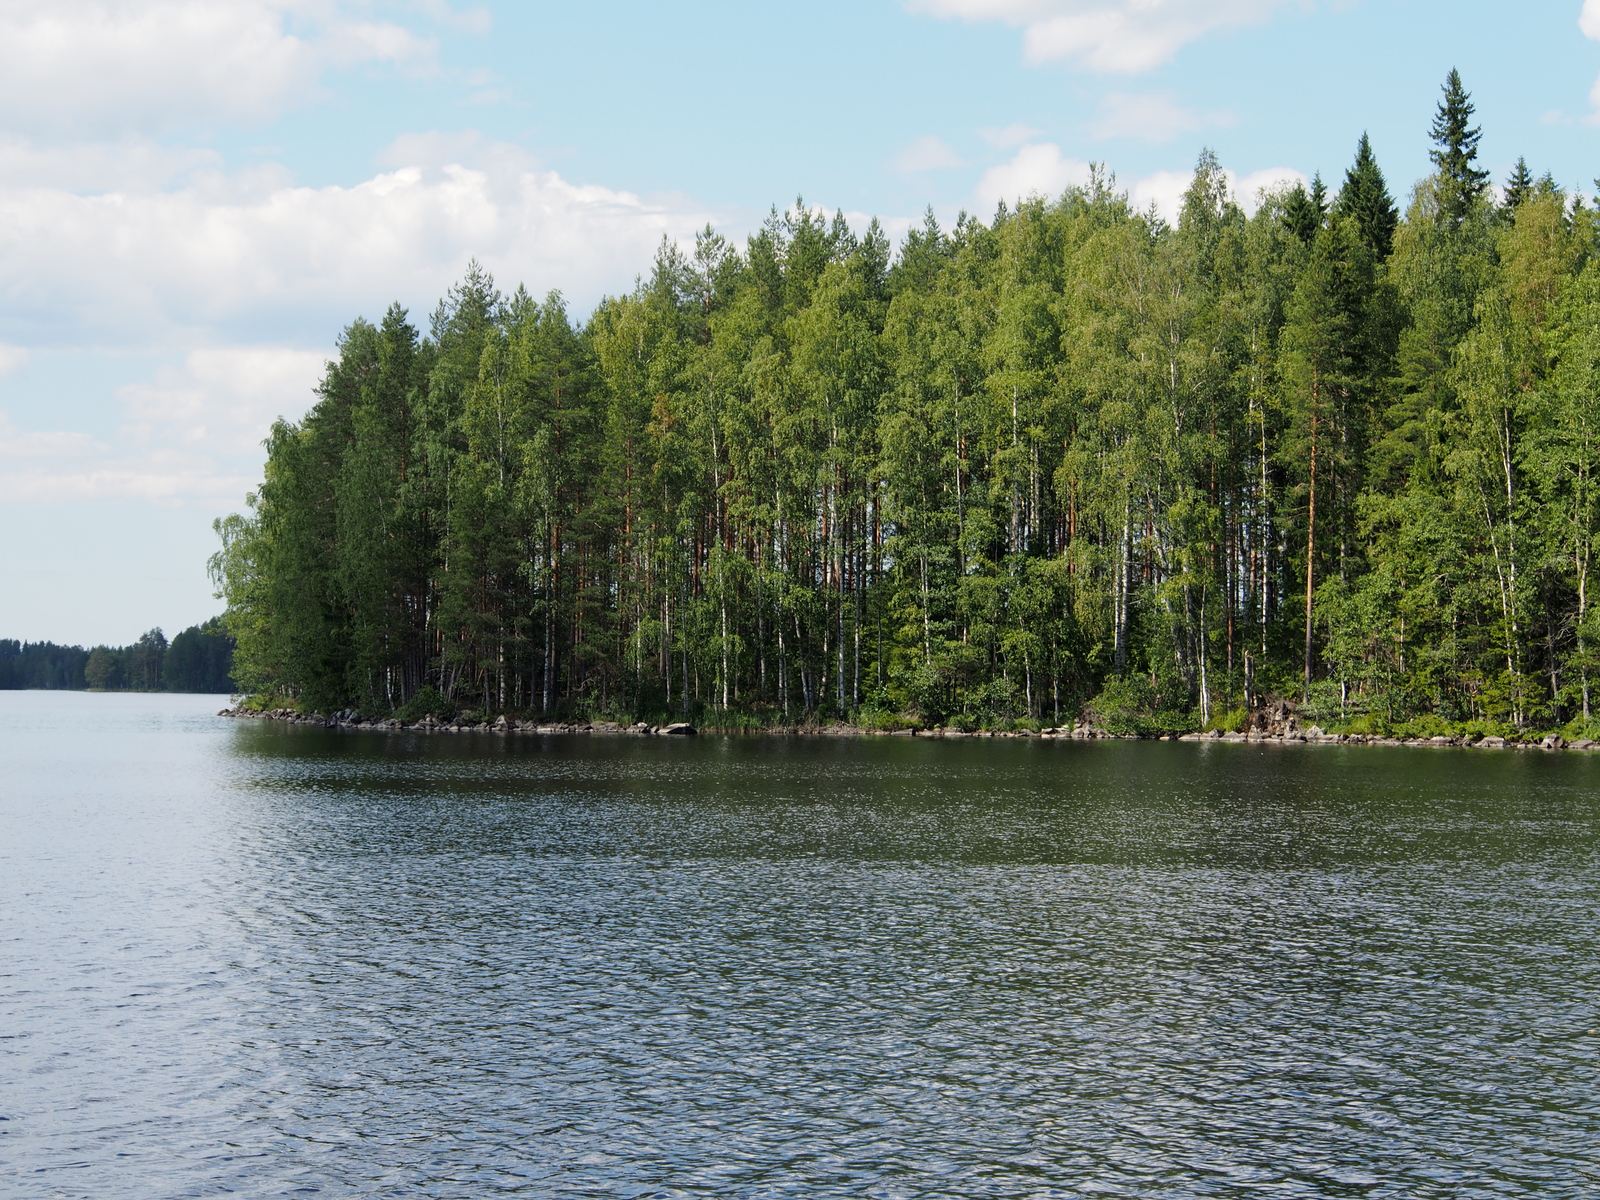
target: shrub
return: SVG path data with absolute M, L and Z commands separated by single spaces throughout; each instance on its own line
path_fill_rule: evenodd
M 399 719 L 410 722 L 419 720 L 425 716 L 432 716 L 440 719 L 453 715 L 456 707 L 448 698 L 431 686 L 426 686 L 413 696 L 412 699 L 398 709 L 395 714 Z
M 277 693 L 263 693 L 245 697 L 239 703 L 240 708 L 254 712 L 263 712 L 279 709 L 298 709 L 298 704 L 295 698 Z
M 1429 738 L 1437 736 L 1453 736 L 1457 731 L 1448 721 L 1433 713 L 1424 713 L 1394 725 L 1393 730 L 1395 736 L 1406 738 Z
M 1206 731 L 1234 732 L 1245 733 L 1249 727 L 1250 715 L 1247 710 L 1241 708 L 1214 713 L 1211 720 L 1205 727 Z
M 1110 733 L 1145 736 L 1188 732 L 1198 728 L 1198 721 L 1187 704 L 1180 705 L 1156 692 L 1155 686 L 1146 675 L 1131 674 L 1122 678 L 1108 680 L 1101 692 L 1087 707 L 1091 718 Z

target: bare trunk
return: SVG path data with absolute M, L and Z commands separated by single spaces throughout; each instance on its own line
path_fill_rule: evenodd
M 1307 542 L 1303 682 L 1303 699 L 1308 701 L 1313 667 L 1313 626 L 1314 560 L 1316 525 L 1317 439 L 1318 414 L 1317 409 L 1317 383 L 1313 381 L 1310 433 L 1309 497 Z

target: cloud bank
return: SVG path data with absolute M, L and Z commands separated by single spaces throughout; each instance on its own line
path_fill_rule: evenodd
M 326 69 L 374 62 L 418 71 L 433 68 L 435 40 L 396 23 L 370 19 L 364 5 L 312 0 L 50 0 L 0 0 L 0 106 L 11 129 L 102 136 L 151 131 L 180 125 L 259 124 L 319 96 L 318 82 Z
M 586 304 L 642 268 L 662 236 L 685 237 L 711 217 L 702 209 L 676 201 L 649 201 L 629 192 L 570 182 L 554 171 L 484 168 L 452 163 L 436 168 L 402 166 L 349 186 L 303 187 L 274 176 L 219 176 L 171 190 L 119 190 L 82 194 L 59 187 L 0 183 L 0 321 L 27 345 L 151 345 L 191 339 L 195 330 L 221 327 L 237 336 L 253 328 L 336 328 L 360 313 L 375 317 L 393 299 L 431 304 L 475 256 L 504 281 L 570 288 Z
M 1090 163 L 1064 155 L 1058 145 L 1051 143 L 1031 143 L 1020 148 L 1013 158 L 986 171 L 974 192 L 979 213 L 992 213 L 1002 200 L 1009 204 L 1035 195 L 1053 199 L 1070 187 L 1082 187 L 1090 181 Z M 1193 179 L 1193 171 L 1159 171 L 1124 185 L 1134 208 L 1143 211 L 1153 207 L 1166 221 L 1175 222 L 1181 210 L 1182 198 Z M 1257 210 L 1261 191 L 1306 180 L 1304 174 L 1291 168 L 1273 167 L 1241 176 L 1225 167 L 1224 174 L 1235 197 L 1248 216 Z
M 975 22 L 998 22 L 1023 31 L 1025 60 L 1035 64 L 1067 59 L 1104 73 L 1142 73 L 1170 61 L 1183 46 L 1215 31 L 1263 22 L 1289 0 L 905 0 L 908 11 Z

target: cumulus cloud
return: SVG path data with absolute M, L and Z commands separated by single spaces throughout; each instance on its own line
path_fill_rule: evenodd
M 907 9 L 940 17 L 979 21 L 997 21 L 1024 31 L 1024 56 L 1032 64 L 1069 58 L 1102 73 L 1138 73 L 1170 61 L 1183 46 L 1216 30 L 1260 23 L 1289 0 L 905 0 Z
M 1049 143 L 1023 145 L 1010 161 L 991 167 L 981 178 L 975 192 L 980 212 L 992 212 L 1002 200 L 1009 203 L 1032 196 L 1055 197 L 1070 187 L 1086 185 L 1090 176 L 1090 163 L 1063 156 L 1058 146 Z
M 60 431 L 22 431 L 17 428 L 7 412 L 0 411 L 0 460 L 56 458 L 100 453 L 105 450 L 105 446 L 86 434 Z
M 1008 149 L 1030 141 L 1038 137 L 1041 131 L 1022 123 L 1013 123 L 1003 127 L 989 127 L 978 130 L 980 134 L 989 145 L 997 149 Z
M 1239 203 L 1246 213 L 1253 216 L 1259 207 L 1263 194 L 1297 184 L 1307 185 L 1310 181 L 1301 171 L 1285 167 L 1273 167 L 1262 169 L 1237 178 L 1232 172 L 1225 172 Z
M 435 41 L 395 23 L 366 19 L 360 7 L 329 0 L 50 0 L 0 0 L 0 110 L 11 129 L 102 137 L 196 123 L 263 122 L 316 95 L 320 76 L 327 68 L 377 62 L 418 70 L 432 66 Z
M 119 458 L 102 464 L 84 465 L 76 456 L 58 469 L 35 467 L 14 471 L 0 470 L 0 503 L 56 504 L 100 500 L 138 500 L 177 505 L 192 501 L 207 501 L 220 507 L 238 506 L 246 493 L 259 485 L 259 472 L 220 474 L 203 463 L 194 466 L 171 454 L 153 454 L 135 458 Z
M 1131 204 L 1142 212 L 1152 207 L 1168 222 L 1176 222 L 1181 212 L 1183 197 L 1193 178 L 1192 171 L 1160 171 L 1138 179 L 1128 188 Z M 1291 168 L 1274 167 L 1256 171 L 1243 176 L 1225 168 L 1223 173 L 1236 200 L 1247 215 L 1255 215 L 1263 192 L 1296 182 L 1305 182 L 1305 175 Z
M 140 444 L 159 444 L 224 455 L 253 455 L 277 417 L 297 420 L 313 404 L 315 388 L 332 354 L 273 346 L 235 346 L 191 350 L 180 367 L 164 367 L 153 382 L 124 385 L 117 393 L 129 419 L 123 435 Z
M 1580 30 L 1586 38 L 1600 42 L 1600 0 L 1584 0 L 1578 21 Z M 1587 121 L 1591 124 L 1600 124 L 1600 78 L 1597 79 L 1590 92 L 1589 98 L 1591 105 L 1596 111 Z M 1555 123 L 1548 119 L 1553 115 L 1559 117 L 1560 114 L 1545 114 L 1546 123 Z
M 458 10 L 444 0 L 413 0 L 416 6 L 439 25 L 461 32 L 480 35 L 487 34 L 492 26 L 492 15 L 486 7 L 479 6 L 464 10 Z
M 215 150 L 201 147 L 168 147 L 146 138 L 133 137 L 92 143 L 44 142 L 21 136 L 0 134 L 0 184 L 53 187 L 73 191 L 100 191 L 121 188 L 146 189 L 164 187 L 181 178 L 203 172 L 215 173 L 222 168 L 222 158 Z
M 891 162 L 894 169 L 904 173 L 918 173 L 933 170 L 959 167 L 965 165 L 963 159 L 950 147 L 938 137 L 930 135 L 918 138 L 900 151 Z
M 205 348 L 191 351 L 179 364 L 160 368 L 153 380 L 124 385 L 115 392 L 126 420 L 110 439 L 62 430 L 21 431 L 6 413 L 0 413 L 0 500 L 52 503 L 104 499 L 138 499 L 180 503 L 198 501 L 237 503 L 258 478 L 261 443 L 275 418 L 299 419 L 310 406 L 328 354 L 291 348 L 261 345 Z
M 1058 146 L 1049 142 L 1024 145 L 1011 160 L 987 170 L 974 193 L 980 212 L 992 211 L 1001 200 L 1009 202 L 1035 195 L 1053 198 L 1070 187 L 1086 186 L 1090 177 L 1090 163 L 1064 155 Z M 1131 204 L 1141 212 L 1152 207 L 1166 220 L 1175 222 L 1181 209 L 1182 199 L 1192 179 L 1192 171 L 1157 171 L 1126 186 Z M 1305 179 L 1304 175 L 1291 168 L 1274 167 L 1241 176 L 1224 168 L 1229 187 L 1246 213 L 1254 215 L 1262 191 Z
M 0 274 L 9 282 L 0 296 L 0 319 L 27 344 L 170 344 L 169 334 L 194 329 L 296 329 L 298 337 L 341 325 L 361 312 L 376 318 L 391 299 L 430 305 L 474 256 L 508 284 L 523 280 L 537 290 L 558 286 L 581 303 L 629 283 L 664 235 L 685 239 L 712 218 L 702 209 L 677 200 L 649 201 L 628 192 L 570 182 L 556 172 L 521 169 L 509 152 L 487 167 L 405 165 L 349 186 L 303 187 L 287 183 L 278 170 L 208 179 L 170 190 L 109 192 L 82 195 L 59 188 L 0 185 Z
M 1101 111 L 1088 127 L 1092 135 L 1103 139 L 1131 138 L 1157 143 L 1169 141 L 1179 133 L 1195 131 L 1207 127 L 1232 123 L 1231 115 L 1222 112 L 1200 113 L 1179 105 L 1172 94 L 1167 92 L 1140 94 L 1113 92 L 1103 96 Z

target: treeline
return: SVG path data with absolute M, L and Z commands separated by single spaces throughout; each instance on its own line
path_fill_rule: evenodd
M 476 265 L 439 305 L 424 337 L 401 308 L 348 327 L 306 419 L 273 427 L 264 481 L 245 514 L 221 520 L 213 573 L 226 597 L 240 686 L 322 710 L 454 706 L 489 711 L 651 713 L 1055 724 L 1090 710 L 1151 729 L 1221 721 L 1276 692 L 1326 720 L 1487 722 L 1522 727 L 1588 721 L 1600 634 L 1591 600 L 1600 464 L 1600 277 L 1593 212 L 1521 162 L 1498 197 L 1481 167 L 1470 99 L 1452 71 L 1431 130 L 1435 168 L 1399 212 L 1365 135 L 1342 181 L 1269 193 L 1247 218 L 1211 153 L 1202 154 L 1175 226 L 1133 208 L 1110 176 L 943 230 L 930 215 L 894 252 L 875 221 L 862 235 L 797 203 L 736 248 L 708 227 L 688 255 L 664 242 L 649 277 L 575 327 L 559 296 L 502 295 Z
M 231 676 L 234 639 L 218 617 L 184 630 L 168 641 L 160 628 L 148 631 L 132 645 L 121 647 L 60 646 L 50 642 L 29 643 L 0 638 L 0 690 L 33 689 L 67 690 L 156 691 L 195 693 L 229 693 L 234 689 Z

